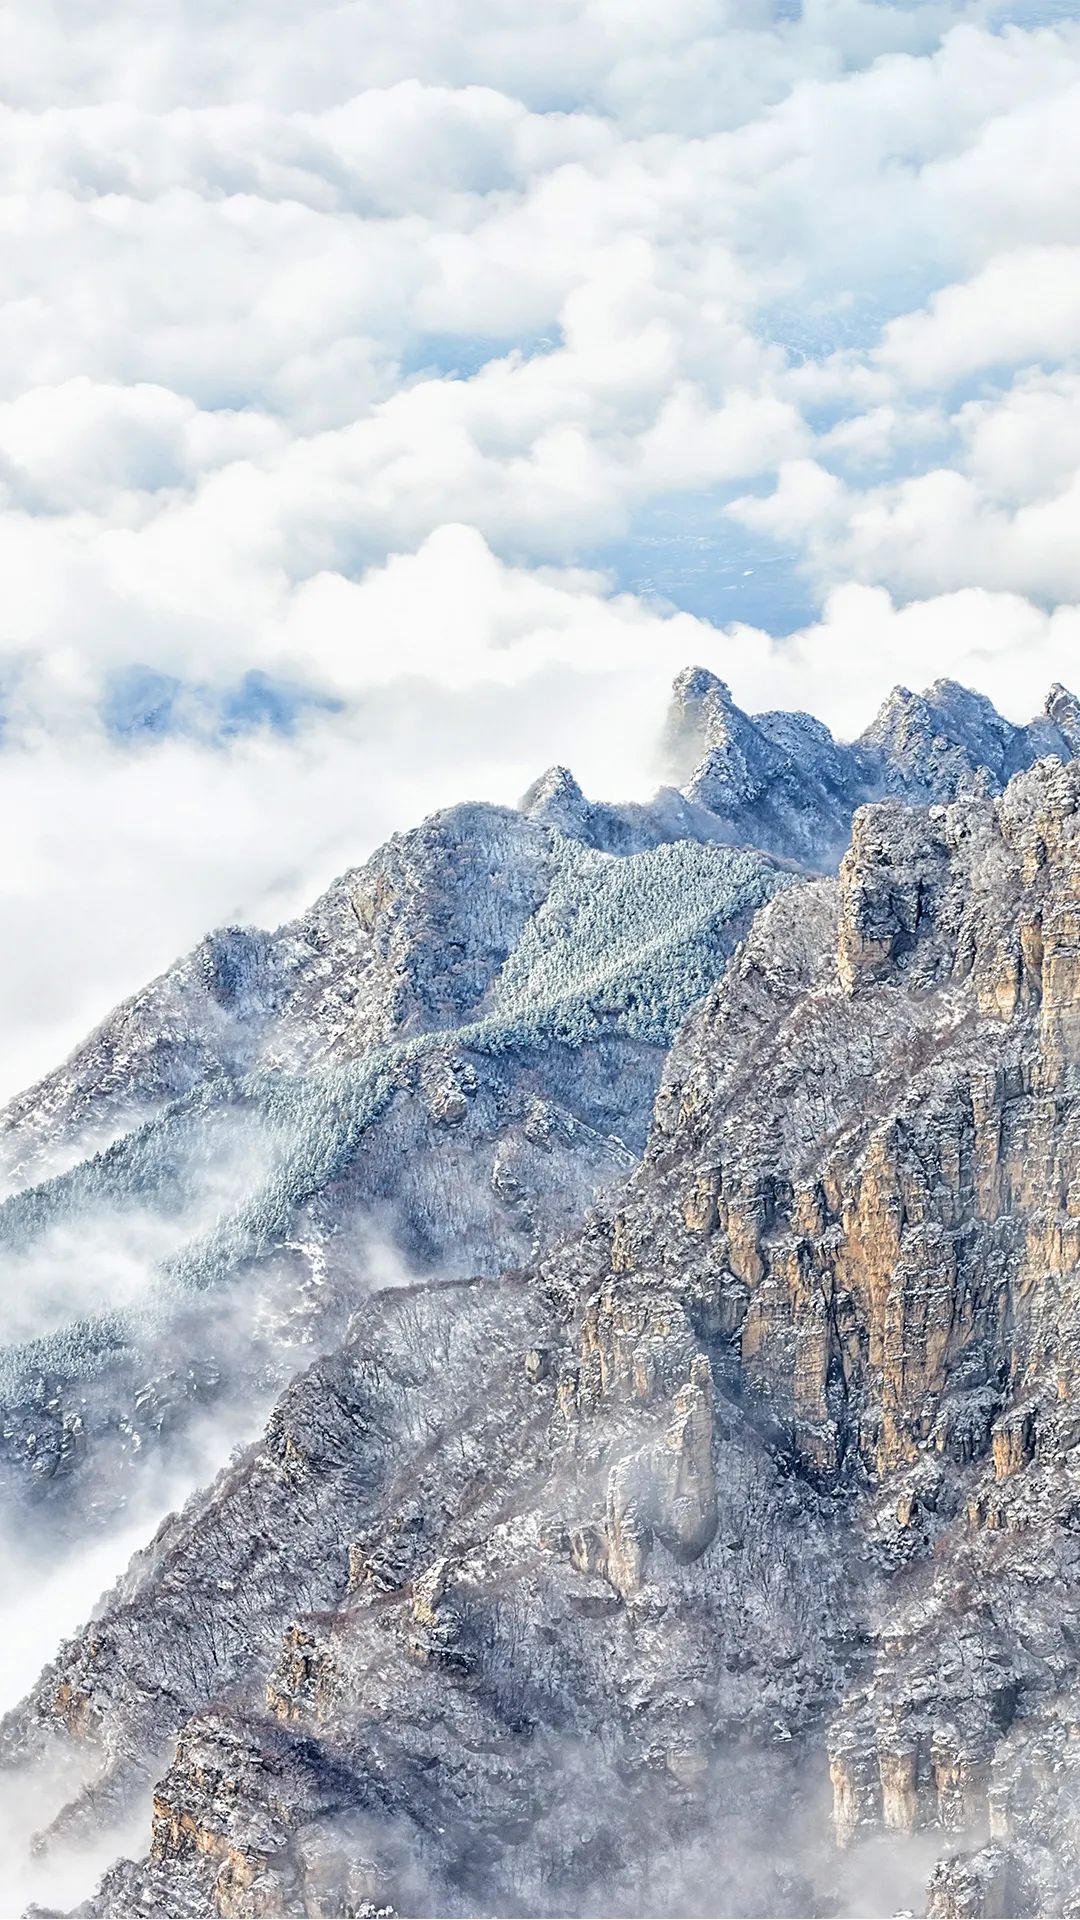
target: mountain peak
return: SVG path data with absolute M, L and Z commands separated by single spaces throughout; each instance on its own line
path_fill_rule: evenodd
M 966 729 L 985 728 L 1001 736 L 1010 736 L 1016 731 L 1011 723 L 1003 718 L 987 695 L 949 678 L 938 678 L 924 695 L 928 705 L 947 718 L 956 727 Z
M 896 684 L 885 697 L 873 719 L 859 737 L 861 741 L 874 741 L 891 732 L 907 717 L 917 710 L 925 710 L 926 702 L 924 697 L 915 693 L 906 685 Z
M 716 694 L 726 703 L 730 703 L 732 697 L 728 685 L 710 670 L 699 666 L 688 666 L 677 673 L 672 686 L 672 701 L 683 705 L 699 702 L 711 694 Z
M 746 720 L 733 700 L 729 686 L 709 670 L 693 666 L 682 670 L 675 678 L 661 745 L 662 768 L 665 776 L 680 785 L 687 781 L 709 749 L 723 743 L 727 736 L 729 720 Z
M 1060 682 L 1054 682 L 1047 695 L 1043 709 L 1044 715 L 1060 728 L 1073 743 L 1073 735 L 1080 742 L 1080 699 Z
M 589 805 L 579 784 L 568 768 L 554 764 L 532 783 L 519 803 L 521 812 L 534 820 L 561 828 L 567 825 L 579 827 L 589 811 Z
M 1024 732 L 1002 717 L 985 695 L 947 678 L 940 678 L 921 694 L 899 685 L 892 690 L 858 744 L 877 758 L 880 783 L 884 790 L 915 800 L 955 798 L 960 792 L 981 793 L 999 789 L 1017 767 L 1031 758 Z

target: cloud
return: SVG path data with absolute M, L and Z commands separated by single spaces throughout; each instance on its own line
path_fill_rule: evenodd
M 715 5 L 563 0 L 527 19 L 489 0 L 288 8 L 256 0 L 231 13 L 201 0 L 144 9 L 56 1 L 22 17 L 7 49 L 1 220 L 11 272 L 0 316 L 0 701 L 9 1076 L 33 1072 L 109 1002 L 218 920 L 280 917 L 393 828 L 467 792 L 511 799 L 552 758 L 569 760 L 595 792 L 641 790 L 666 678 L 690 658 L 721 665 L 770 706 L 792 698 L 858 727 L 890 677 L 916 680 L 941 652 L 1019 692 L 1021 644 L 1056 657 L 1080 588 L 1072 542 L 1078 457 L 1080 28 L 1038 25 L 984 0 L 897 6 L 850 0 Z M 713 628 L 662 603 L 710 604 L 768 606 L 762 554 L 800 584 L 777 596 L 770 634 Z M 117 725 L 155 685 L 171 688 L 151 732 L 132 740 Z M 240 739 L 221 720 L 260 674 L 267 725 L 248 702 Z M 822 618 L 785 639 L 783 608 L 810 597 Z M 278 687 L 295 733 L 274 732 Z M 638 578 L 653 583 L 647 603 L 618 589 Z
M 1063 371 L 1044 373 L 1038 371 L 1018 379 L 1003 395 L 969 402 L 960 408 L 957 420 L 963 470 L 987 498 L 1015 507 L 1053 498 L 1070 483 L 1080 466 L 1080 373 Z
M 825 717 L 844 738 L 865 727 L 883 696 L 897 683 L 921 688 L 944 676 L 985 691 L 1008 717 L 1022 722 L 1038 711 L 1053 681 L 1075 681 L 1080 648 L 1080 608 L 1070 605 L 1043 612 L 1019 595 L 968 588 L 898 605 L 883 588 L 849 584 L 830 593 L 821 620 L 780 642 L 760 629 L 741 628 L 731 635 L 725 668 L 738 696 L 752 706 L 793 703 Z
M 167 0 L 149 22 L 133 0 L 76 10 L 72 0 L 56 0 L 39 16 L 29 17 L 6 50 L 9 96 L 32 107 L 96 97 L 140 100 L 159 113 L 193 98 L 217 103 L 249 98 L 317 110 L 365 86 L 382 88 L 411 77 L 455 87 L 480 81 L 547 111 L 576 99 L 648 127 L 752 111 L 785 90 L 805 68 L 832 73 L 895 48 L 926 49 L 958 15 L 983 18 L 999 10 L 938 3 L 883 8 L 870 0 L 812 0 L 799 11 L 763 0 L 675 0 L 659 14 L 648 0 L 556 0 L 539 15 L 508 17 L 501 0 L 418 0 L 390 28 L 379 0 L 323 8 L 318 34 L 274 0 L 257 0 L 241 20 L 206 0 Z M 81 35 L 63 31 L 78 17 Z
M 935 295 L 928 309 L 896 318 L 887 325 L 879 356 L 882 365 L 898 374 L 909 389 L 947 387 L 970 374 L 1003 366 L 1054 363 L 1075 352 L 1080 342 L 1080 246 L 1045 246 L 1004 250 L 968 281 L 946 287 Z

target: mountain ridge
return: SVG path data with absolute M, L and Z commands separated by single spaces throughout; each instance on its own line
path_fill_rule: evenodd
M 811 743 L 822 764 L 809 770 L 808 787 L 830 783 L 850 810 L 892 790 L 923 799 L 952 798 L 957 790 L 987 790 L 1044 753 L 1070 760 L 1080 751 L 1080 702 L 1058 683 L 1050 690 L 1039 718 L 1021 727 L 1003 720 L 985 697 L 941 680 L 923 696 L 898 686 L 886 699 L 872 722 L 850 747 L 837 742 L 825 724 L 801 712 L 746 714 L 734 704 L 726 683 L 706 668 L 685 668 L 676 678 L 660 748 L 661 766 L 685 776 L 686 791 L 663 787 L 650 805 L 588 802 L 569 769 L 553 767 L 531 784 L 519 806 L 523 815 L 606 852 L 636 851 L 674 839 L 719 839 L 750 821 L 696 803 L 697 794 L 711 789 L 718 800 L 737 783 L 733 762 L 746 758 L 738 742 L 754 738 L 775 750 L 759 774 L 758 801 L 771 780 L 793 776 L 793 746 Z M 273 934 L 247 927 L 222 927 L 104 1019 L 63 1066 L 11 1099 L 0 1113 L 0 1141 L 33 1121 L 33 1109 L 61 1101 L 59 1081 L 70 1074 L 81 1053 L 127 1013 L 145 1005 L 146 996 L 175 984 L 181 993 L 183 1016 L 191 1021 L 193 1009 L 182 988 L 201 983 L 211 1005 L 242 1007 L 241 980 L 250 971 L 248 1015 L 259 1013 L 258 976 L 272 997 L 274 968 L 267 944 L 311 943 L 313 954 L 351 931 L 348 888 L 365 869 L 354 869 L 328 886 L 311 909 Z M 764 849 L 798 862 L 809 846 L 825 864 L 836 848 L 830 825 L 824 841 Z M 771 822 L 759 818 L 740 844 L 764 848 Z M 96 1057 L 90 1065 L 94 1084 L 110 1087 L 110 1064 Z M 789 825 L 793 842 L 805 842 L 804 827 Z M 162 1091 L 180 1089 L 166 1073 Z M 879 749 L 876 764 L 870 764 L 870 748 Z M 396 835 L 389 850 L 409 836 Z
M 391 840 L 277 933 L 222 928 L 104 1020 L 72 1059 L 0 1114 L 0 1150 L 26 1183 L 0 1207 L 0 1247 L 32 1276 L 58 1235 L 113 1208 L 167 1249 L 153 1258 L 151 1289 L 135 1323 L 124 1312 L 55 1332 L 0 1356 L 0 1392 L 12 1414 L 0 1442 L 0 1481 L 51 1509 L 66 1502 L 102 1446 L 111 1460 L 144 1454 L 166 1421 L 184 1422 L 225 1386 L 216 1348 L 194 1380 L 185 1358 L 194 1315 L 231 1329 L 221 1282 L 238 1276 L 253 1380 L 285 1379 L 300 1346 L 337 1337 L 357 1299 L 359 1257 L 335 1258 L 346 1220 L 366 1212 L 369 1228 L 419 1269 L 452 1259 L 455 1271 L 487 1271 L 528 1258 L 546 1234 L 565 1229 L 641 1149 L 663 1055 L 684 1012 L 720 973 L 749 913 L 773 890 L 832 862 L 856 799 L 887 788 L 920 799 L 994 790 L 1008 764 L 1052 740 L 1065 752 L 1077 702 L 1060 687 L 1046 697 L 1047 726 L 1012 727 L 980 696 L 941 682 L 924 697 L 897 688 L 852 748 L 807 715 L 743 715 L 718 677 L 697 667 L 677 676 L 661 748 L 695 762 L 684 789 L 662 788 L 651 804 L 589 802 L 565 768 L 540 776 L 517 810 L 466 802 Z M 565 963 L 570 999 L 559 1015 L 555 956 Z M 527 1004 L 546 968 L 548 1011 Z M 622 975 L 603 980 L 611 952 L 623 952 Z M 107 1145 L 79 1159 L 83 1130 Z M 518 1012 L 504 991 L 516 966 Z M 589 923 L 595 963 L 575 929 Z M 66 1170 L 47 1178 L 50 1152 Z
M 920 1899 L 919 1831 L 940 1850 L 926 1896 L 933 1916 L 1040 1910 L 1076 1869 L 1061 1809 L 1035 1821 L 1017 1779 L 1058 1766 L 1078 1668 L 1045 1579 L 1033 1581 L 1029 1532 L 1068 1594 L 1077 1580 L 1066 1523 L 1080 1454 L 1057 1384 L 1080 1350 L 1073 1193 L 1080 1061 L 1080 766 L 1035 749 L 1065 738 L 1075 702 L 1053 688 L 1044 727 L 1015 728 L 948 684 L 888 701 L 862 742 L 841 752 L 806 716 L 739 716 L 716 677 L 688 669 L 667 734 L 685 738 L 687 705 L 716 812 L 676 791 L 637 809 L 589 803 L 564 768 L 540 778 L 517 811 L 466 806 L 396 840 L 322 897 L 324 947 L 290 927 L 294 1013 L 264 935 L 221 936 L 181 978 L 222 1012 L 239 996 L 280 1057 L 220 1078 L 272 1123 L 279 1093 L 311 1075 L 315 1105 L 282 1149 L 309 1151 L 327 1101 L 370 1100 L 347 1164 L 318 1174 L 302 1229 L 286 1207 L 259 1257 L 241 1253 L 233 1289 L 197 1284 L 166 1339 L 122 1362 L 107 1348 L 101 1401 L 51 1366 L 23 1412 L 17 1367 L 4 1375 L 9 1498 L 25 1501 L 27 1418 L 41 1459 L 52 1394 L 60 1428 L 43 1511 L 59 1516 L 64 1490 L 126 1483 L 149 1437 L 129 1425 L 147 1365 L 227 1352 L 243 1325 L 265 1329 L 255 1370 L 282 1391 L 264 1434 L 169 1521 L 0 1728 L 0 1771 L 80 1753 L 97 1771 L 48 1824 L 46 1849 L 98 1832 L 157 1780 L 149 1853 L 112 1868 L 84 1913 L 223 1914 L 619 1910 L 746 1911 L 858 1911 L 860 1875 L 895 1874 Z M 899 789 L 858 808 L 838 874 L 730 844 L 757 805 L 762 838 L 825 851 L 852 763 Z M 413 1255 L 407 1285 L 374 1286 L 362 1236 L 373 1224 Z M 188 1112 L 196 1148 L 211 1159 L 217 1064 Z M 166 1446 L 184 1413 L 166 1370 L 151 1408 Z M 557 1787 L 571 1755 L 587 1752 L 570 1833 Z M 916 1622 L 931 1618 L 937 1674 L 960 1677 L 929 1691 Z M 265 1317 L 300 1318 L 305 1336 L 274 1346 Z M 1033 1608 L 1043 1653 L 1023 1649 L 1016 1609 Z M 1000 1684 L 967 1683 L 968 1655 L 1000 1671 Z M 991 1612 L 967 1606 L 973 1559 Z M 755 1858 L 752 1832 L 791 1833 Z M 830 1795 L 835 1846 L 818 1831 Z M 801 769 L 793 741 L 821 748 Z

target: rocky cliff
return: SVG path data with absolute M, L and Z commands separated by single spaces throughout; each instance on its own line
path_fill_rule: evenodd
M 941 795 L 927 805 L 895 792 L 858 810 L 835 877 L 796 876 L 762 860 L 738 873 L 760 889 L 702 949 L 700 918 L 667 919 L 653 973 L 625 907 L 654 876 L 658 898 L 691 847 L 703 888 L 730 879 L 732 852 L 710 841 L 645 837 L 643 821 L 590 808 L 563 775 L 536 789 L 505 830 L 539 852 L 498 934 L 481 940 L 405 888 L 425 933 L 343 1020 L 372 1022 L 351 1043 L 383 1047 L 403 1027 L 404 1064 L 378 1124 L 425 1101 L 432 1128 L 465 1126 L 511 1026 L 513 1076 L 587 1056 L 590 1099 L 649 1051 L 629 1104 L 655 1106 L 640 1163 L 588 1210 L 601 1180 L 534 1220 L 502 1277 L 473 1279 L 465 1213 L 409 1285 L 360 1287 L 333 1348 L 288 1384 L 261 1439 L 169 1520 L 2 1729 L 4 1765 L 53 1771 L 75 1756 L 84 1784 L 41 1810 L 45 1850 L 106 1829 L 154 1783 L 146 1852 L 115 1864 L 84 1910 L 228 1915 L 400 1912 L 890 1912 L 905 1906 L 941 1916 L 1066 1912 L 1080 1871 L 1072 1749 L 1080 1726 L 1080 766 L 1044 756 L 994 791 L 1015 760 L 1058 741 L 1072 708 L 1055 692 L 1045 722 L 927 750 L 920 709 L 909 729 L 879 721 Z M 915 778 L 871 738 L 850 751 L 882 788 Z M 672 979 L 694 1002 L 660 1073 Z M 953 693 L 931 695 L 932 747 L 957 731 Z M 363 1238 L 363 1212 L 338 1210 L 334 1247 Z M 399 1162 L 417 1149 L 413 1119 L 389 1136 Z M 604 1057 L 597 1022 L 618 1002 L 613 1053 Z
M 821 865 L 834 865 L 846 845 L 853 811 L 861 804 L 890 794 L 921 804 L 999 791 L 1014 773 L 1051 754 L 1069 762 L 1080 749 L 1080 705 L 1069 691 L 1055 684 L 1036 720 L 1021 726 L 1005 720 L 984 696 L 943 679 L 920 695 L 898 686 L 870 725 L 854 743 L 838 743 L 822 723 L 807 713 L 770 712 L 749 716 L 737 707 L 726 685 L 711 673 L 694 667 L 677 677 L 663 740 L 663 764 L 692 800 L 723 821 L 731 837 Z

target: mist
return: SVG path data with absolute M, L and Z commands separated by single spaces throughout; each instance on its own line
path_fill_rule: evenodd
M 85 1535 L 57 1532 L 51 1540 L 9 1518 L 0 1527 L 0 1716 L 15 1708 L 61 1647 L 93 1618 L 97 1609 L 154 1536 L 162 1522 L 257 1437 L 265 1422 L 272 1396 L 251 1394 L 194 1418 L 167 1451 L 145 1464 L 110 1523 Z M 64 1835 L 38 1848 L 34 1838 L 77 1794 L 101 1762 L 91 1747 L 81 1758 L 77 1747 L 58 1743 L 51 1759 L 0 1767 L 0 1909 L 20 1913 L 29 1902 L 64 1910 L 86 1897 L 119 1854 L 145 1852 L 150 1828 L 152 1779 L 114 1822 L 106 1821 L 92 1836 Z
M 71 1185 L 70 1199 L 61 1186 L 51 1223 L 20 1246 L 17 1215 L 9 1225 L 0 1214 L 0 1229 L 8 1227 L 3 1255 L 4 1278 L 10 1290 L 4 1317 L 4 1345 L 11 1348 L 44 1338 L 75 1321 L 152 1309 L 164 1289 L 164 1276 L 171 1258 L 208 1232 L 265 1180 L 275 1160 L 275 1145 L 251 1116 L 208 1114 L 201 1124 L 207 1137 L 195 1140 L 188 1154 L 179 1153 L 167 1170 L 156 1205 L 151 1197 L 111 1205 L 95 1195 L 93 1152 L 89 1177 Z M 105 1188 L 104 1175 L 95 1184 Z

